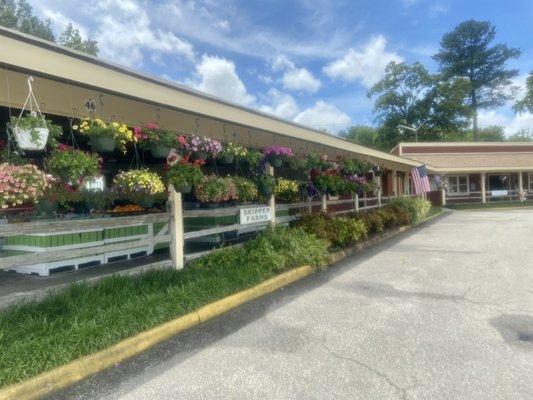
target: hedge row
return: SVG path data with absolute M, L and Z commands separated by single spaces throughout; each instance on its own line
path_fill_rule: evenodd
M 428 214 L 431 208 L 431 204 L 429 202 L 419 198 L 399 198 L 393 200 L 387 205 L 381 208 L 354 214 L 343 217 L 336 217 L 325 213 L 305 215 L 301 219 L 297 221 L 295 225 L 314 235 L 319 238 L 324 240 L 332 247 L 342 248 L 352 245 L 365 238 L 370 234 L 378 233 L 391 228 L 412 224 L 416 224 L 423 220 Z

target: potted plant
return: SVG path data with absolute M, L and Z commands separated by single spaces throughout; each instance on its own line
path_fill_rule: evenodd
M 19 147 L 23 150 L 38 151 L 44 149 L 48 143 L 53 145 L 55 141 L 62 133 L 62 128 L 34 112 L 27 113 L 27 115 L 19 117 L 12 117 L 11 123 L 13 126 L 13 132 Z
M 139 146 L 144 150 L 148 150 L 153 158 L 166 158 L 173 148 L 177 148 L 179 144 L 178 139 L 178 135 L 174 132 L 159 128 L 158 124 L 154 122 L 150 122 L 141 127 L 139 126 L 133 128 L 134 137 Z
M 272 167 L 276 168 L 280 168 L 285 160 L 289 157 L 293 157 L 293 152 L 291 148 L 275 145 L 273 145 L 263 149 L 263 156 L 265 160 L 269 162 Z
M 265 197 L 269 197 L 273 192 L 275 187 L 276 181 L 274 177 L 270 175 L 261 175 L 259 176 L 258 176 L 256 181 L 260 193 Z
M 237 195 L 236 196 L 238 201 L 244 204 L 258 201 L 259 193 L 257 186 L 254 182 L 249 179 L 242 177 L 237 176 L 232 178 L 236 187 L 236 191 Z
M 31 164 L 21 165 L 16 165 L 4 163 L 0 165 L 0 208 L 4 209 L 21 206 L 27 204 L 35 204 L 42 196 L 44 192 L 50 185 L 51 177 L 40 170 L 36 166 Z
M 277 200 L 288 202 L 294 202 L 299 200 L 300 196 L 300 189 L 298 181 L 282 178 L 278 178 L 275 185 L 274 190 L 274 195 Z
M 221 153 L 222 149 L 221 143 L 217 140 L 209 138 L 196 136 L 193 136 L 188 139 L 187 144 L 187 148 L 193 159 L 201 162 L 205 161 L 207 157 L 211 157 L 215 158 Z
M 218 157 L 219 164 L 232 164 L 235 158 L 244 158 L 247 154 L 247 149 L 241 146 L 236 145 L 230 142 L 224 146 Z
M 116 175 L 113 181 L 113 190 L 117 195 L 122 196 L 144 208 L 149 208 L 153 207 L 154 201 L 154 196 L 162 193 L 165 191 L 165 187 L 159 175 L 146 169 L 123 171 Z
M 253 149 L 248 151 L 247 152 L 243 157 L 239 157 L 239 161 L 242 161 L 248 169 L 253 170 L 257 169 L 257 168 L 260 164 L 263 157 L 262 153 L 257 150 Z
M 199 165 L 189 163 L 185 162 L 179 162 L 170 167 L 168 172 L 168 176 L 169 182 L 173 185 L 176 192 L 185 193 L 190 193 L 193 187 L 201 181 L 203 177 L 203 173 Z
M 100 164 L 101 160 L 96 153 L 90 153 L 75 149 L 67 145 L 61 144 L 53 150 L 46 163 L 49 172 L 59 177 L 66 183 L 81 185 L 85 178 L 89 178 L 97 176 L 100 171 Z
M 93 151 L 100 153 L 109 153 L 114 151 L 117 146 L 121 152 L 126 153 L 126 144 L 134 141 L 133 133 L 125 124 L 121 124 L 117 122 L 106 123 L 100 119 L 95 119 L 93 120 L 88 118 L 82 121 L 79 126 L 75 125 L 74 124 L 73 129 L 78 131 L 88 137 Z
M 237 191 L 235 183 L 231 177 L 220 177 L 213 175 L 206 176 L 195 186 L 194 193 L 195 197 L 202 203 L 208 205 L 215 205 L 237 199 Z
M 103 212 L 111 208 L 116 197 L 116 195 L 114 192 L 107 190 L 102 191 L 84 190 L 82 194 L 87 207 L 89 212 Z

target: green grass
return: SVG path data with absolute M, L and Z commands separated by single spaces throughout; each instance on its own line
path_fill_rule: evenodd
M 478 203 L 451 204 L 447 204 L 445 207 L 450 209 L 463 210 L 488 209 L 497 208 L 504 208 L 527 207 L 533 207 L 533 202 L 529 201 L 524 202 L 516 201 L 505 202 Z
M 0 387 L 24 380 L 39 373 L 64 364 L 81 356 L 101 350 L 125 338 L 192 311 L 208 303 L 257 284 L 282 272 L 303 265 L 323 266 L 327 261 L 328 255 L 326 243 L 300 230 L 278 228 L 260 235 L 243 246 L 223 249 L 197 261 L 181 271 L 173 270 L 153 271 L 135 277 L 115 276 L 105 279 L 94 285 L 76 284 L 59 293 L 50 295 L 40 302 L 31 302 L 12 307 L 0 314 Z

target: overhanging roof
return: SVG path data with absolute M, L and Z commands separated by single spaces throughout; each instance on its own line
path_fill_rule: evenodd
M 4 67 L 0 71 L 0 104 L 21 108 L 27 93 L 25 86 L 27 73 L 39 78 L 34 84 L 37 95 L 45 113 L 75 117 L 95 116 L 104 119 L 116 119 L 131 125 L 156 120 L 163 128 L 176 129 L 186 134 L 196 133 L 246 145 L 263 147 L 274 143 L 293 146 L 297 150 L 323 151 L 332 155 L 345 155 L 373 162 L 389 168 L 407 170 L 421 163 L 355 144 L 336 136 L 319 131 L 214 97 L 174 83 L 143 74 L 80 52 L 62 47 L 55 44 L 5 28 L 0 27 L 0 47 L 2 51 L 0 57 Z M 96 104 L 96 111 L 91 112 L 83 106 L 88 98 Z

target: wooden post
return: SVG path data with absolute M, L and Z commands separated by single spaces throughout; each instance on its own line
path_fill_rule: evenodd
M 486 179 L 486 175 L 485 173 L 481 173 L 481 189 L 482 199 L 482 203 L 486 203 L 486 187 L 485 183 Z
M 377 192 L 378 200 L 378 206 L 381 207 L 382 203 L 382 178 L 380 175 L 378 178 L 378 194 Z
M 367 195 L 366 191 L 364 192 L 363 193 L 363 202 L 365 209 L 368 206 Z
M 324 193 L 321 197 L 321 211 L 323 212 L 327 212 L 327 199 L 325 194 Z
M 397 178 L 397 172 L 396 170 L 392 170 L 392 187 L 393 195 L 394 197 L 398 197 Z
M 170 184 L 169 187 L 170 196 L 169 198 L 171 207 L 170 214 L 171 249 L 171 255 L 173 262 L 173 267 L 177 269 L 182 269 L 184 266 L 184 232 L 183 223 L 182 200 L 181 193 L 176 192 L 172 184 Z
M 359 212 L 359 197 L 357 193 L 355 193 L 354 200 L 355 212 Z
M 276 210 L 275 197 L 273 192 L 268 200 L 268 206 L 270 207 L 272 214 L 272 219 L 271 224 L 274 225 L 276 224 Z M 274 169 L 268 162 L 265 166 L 265 172 L 266 174 L 274 177 Z

